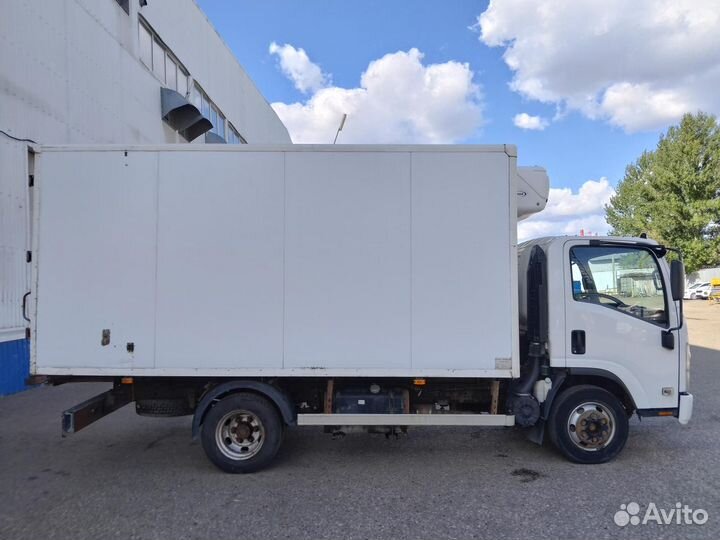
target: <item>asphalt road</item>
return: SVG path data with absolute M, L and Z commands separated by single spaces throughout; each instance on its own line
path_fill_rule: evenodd
M 680 426 L 675 419 L 632 420 L 629 443 L 617 461 L 596 467 L 569 464 L 549 447 L 537 447 L 512 428 L 417 428 L 399 440 L 356 433 L 336 441 L 316 428 L 290 429 L 273 468 L 253 475 L 237 476 L 220 473 L 206 459 L 199 444 L 190 440 L 190 418 L 152 419 L 137 416 L 129 406 L 71 437 L 60 438 L 59 412 L 104 389 L 102 384 L 76 384 L 34 390 L 0 400 L 0 539 L 199 538 L 348 538 L 438 539 L 449 538 L 718 538 L 720 534 L 720 394 L 716 389 L 720 376 L 720 351 L 695 346 L 691 386 L 696 398 L 695 416 L 689 426 Z M 708 512 L 709 520 L 703 525 L 615 525 L 613 517 L 622 504 L 638 502 L 643 514 L 649 502 L 670 510 L 679 502 Z

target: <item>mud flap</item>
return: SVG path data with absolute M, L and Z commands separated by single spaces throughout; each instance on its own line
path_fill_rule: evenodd
M 526 438 L 532 442 L 542 446 L 544 440 L 545 426 L 545 420 L 539 419 L 537 423 L 526 430 Z

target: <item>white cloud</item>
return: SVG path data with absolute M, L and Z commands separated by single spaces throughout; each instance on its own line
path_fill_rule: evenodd
M 482 105 L 480 88 L 473 80 L 474 74 L 467 63 L 451 61 L 440 64 L 422 64 L 423 54 L 417 49 L 413 48 L 408 51 L 398 51 L 371 62 L 361 77 L 359 86 L 354 88 L 329 86 L 317 89 L 305 102 L 287 103 L 273 103 L 273 107 L 288 129 L 295 143 L 328 143 L 332 141 L 343 113 L 347 113 L 348 119 L 338 141 L 344 143 L 452 143 L 472 135 L 482 125 Z
M 293 83 L 298 90 L 303 93 L 314 92 L 328 85 L 330 80 L 329 76 L 325 74 L 319 66 L 310 60 L 305 50 L 301 48 L 296 48 L 289 44 L 279 45 L 273 41 L 269 47 L 269 53 L 277 56 L 279 65 L 282 71 Z
M 519 113 L 514 116 L 513 122 L 516 127 L 526 130 L 536 130 L 543 131 L 549 124 L 547 120 L 539 116 L 533 116 L 526 113 Z
M 623 127 L 632 126 L 634 130 L 642 130 L 670 124 L 676 121 L 685 113 L 694 109 L 690 102 L 686 101 L 686 97 L 677 91 L 671 90 L 654 90 L 647 84 L 618 83 L 611 86 L 605 90 L 602 99 L 601 107 L 609 116 L 612 123 Z
M 575 194 L 570 188 L 551 188 L 545 210 L 523 221 L 518 224 L 518 236 L 520 241 L 532 238 L 549 235 L 577 235 L 582 231 L 586 234 L 606 234 L 610 228 L 605 220 L 604 208 L 615 192 L 605 177 L 598 180 L 587 180 Z
M 713 113 L 720 113 L 720 9 L 717 0 L 614 0 L 594 1 L 548 0 L 491 0 L 487 10 L 479 16 L 477 26 L 481 41 L 492 47 L 504 47 L 504 61 L 514 73 L 511 88 L 527 98 L 582 112 L 590 118 L 606 120 L 629 131 L 660 128 L 678 120 L 682 114 L 700 109 Z

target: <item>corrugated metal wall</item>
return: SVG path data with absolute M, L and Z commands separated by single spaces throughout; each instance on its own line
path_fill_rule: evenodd
M 25 381 L 29 374 L 29 344 L 28 340 L 23 339 L 19 340 L 9 341 L 0 344 L 0 396 L 11 394 L 26 389 Z

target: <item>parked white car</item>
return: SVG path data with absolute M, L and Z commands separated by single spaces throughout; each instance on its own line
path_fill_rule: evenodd
M 708 282 L 703 282 L 695 285 L 691 289 L 689 299 L 707 299 L 710 293 L 711 289 L 711 284 Z
M 686 286 L 684 293 L 684 299 L 686 300 L 693 299 L 695 298 L 694 294 L 696 293 L 698 288 L 703 284 L 699 282 L 691 285 Z

